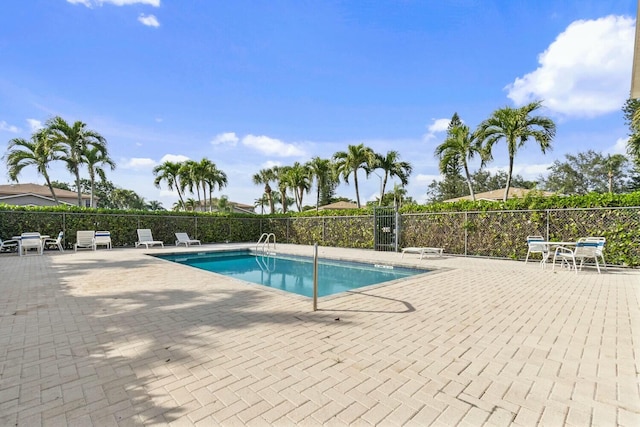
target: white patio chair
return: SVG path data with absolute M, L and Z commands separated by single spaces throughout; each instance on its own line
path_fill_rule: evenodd
M 540 236 L 528 236 L 527 239 L 528 251 L 525 260 L 527 264 L 530 254 L 537 253 L 541 253 L 542 259 L 540 262 L 541 266 L 545 266 L 544 265 L 549 256 L 549 249 L 548 245 L 541 243 L 545 241 L 544 237 Z
M 15 239 L 9 240 L 4 240 L 4 241 L 0 239 L 0 252 L 4 252 L 17 251 L 17 250 L 19 246 L 19 241 Z
M 578 269 L 577 260 L 580 260 L 579 270 L 581 270 L 584 263 L 585 259 L 594 259 L 598 273 L 600 274 L 601 272 L 598 258 L 601 258 L 605 269 L 606 269 L 603 252 L 606 239 L 603 237 L 590 237 L 586 238 L 580 238 L 577 242 L 574 250 L 561 246 L 557 248 L 554 254 L 553 265 L 553 269 L 555 269 L 556 260 L 560 260 L 562 266 L 567 266 L 575 271 L 577 275 Z
M 191 246 L 189 245 L 194 244 L 201 245 L 201 244 L 200 240 L 190 238 L 187 233 L 181 233 L 177 232 L 179 233 L 175 233 L 176 239 L 177 239 L 175 243 L 177 247 L 181 244 L 185 244 L 186 247 Z
M 43 244 L 41 236 L 39 232 L 26 232 L 21 234 L 20 243 L 20 255 L 26 255 L 29 250 L 35 249 L 38 255 L 43 255 Z
M 78 249 L 87 249 L 96 250 L 95 239 L 95 232 L 92 230 L 78 230 L 76 234 L 76 242 L 74 245 L 74 250 L 76 253 Z
M 109 231 L 96 231 L 95 234 L 95 240 L 96 250 L 98 246 L 105 246 L 108 250 L 112 249 L 112 243 L 110 233 Z
M 139 246 L 144 245 L 148 250 L 149 246 L 159 245 L 164 248 L 164 245 L 162 241 L 158 241 L 153 239 L 152 233 L 150 229 L 137 229 L 138 240 L 135 244 L 136 249 Z
M 56 239 L 48 238 L 46 238 L 43 242 L 44 249 L 45 248 L 51 247 L 55 247 L 60 251 L 64 251 L 62 240 L 64 236 L 64 232 L 60 231 Z

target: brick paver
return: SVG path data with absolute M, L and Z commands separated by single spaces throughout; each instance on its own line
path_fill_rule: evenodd
M 420 259 L 399 254 L 321 247 L 320 256 L 433 268 L 433 273 L 320 299 L 318 312 L 313 312 L 311 300 L 148 257 L 146 253 L 187 251 L 195 249 L 122 249 L 58 253 L 48 252 L 43 256 L 0 255 L 0 425 L 94 425 L 98 426 L 169 425 L 456 425 L 460 426 L 503 425 L 638 425 L 640 418 L 640 271 L 612 268 L 600 275 L 588 268 L 578 274 L 540 269 L 537 263 L 454 257 Z M 278 245 L 278 252 L 312 255 L 311 246 Z M 207 245 L 216 250 L 235 245 Z

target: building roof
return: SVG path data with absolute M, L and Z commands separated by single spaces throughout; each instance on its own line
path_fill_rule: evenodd
M 548 197 L 556 194 L 556 193 L 532 189 L 528 189 L 515 187 L 509 187 L 508 199 L 525 197 L 528 193 L 534 192 L 545 197 Z M 503 187 L 502 189 L 494 190 L 475 194 L 476 200 L 498 201 L 503 200 L 505 190 Z M 471 195 L 444 200 L 444 202 L 454 202 L 464 200 L 472 200 Z
M 357 209 L 358 207 L 356 203 L 348 202 L 344 201 L 340 201 L 334 203 L 322 206 L 319 207 L 318 210 L 326 210 L 347 209 Z
M 48 186 L 29 183 L 27 184 L 14 184 L 0 185 L 0 196 L 16 195 L 23 194 L 32 194 L 51 198 L 51 193 Z M 77 198 L 77 192 L 62 189 L 54 188 L 55 194 L 60 198 Z M 82 194 L 82 199 L 88 199 L 92 196 L 86 194 Z

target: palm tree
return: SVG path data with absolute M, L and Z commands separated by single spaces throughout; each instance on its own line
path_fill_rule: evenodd
M 400 161 L 400 156 L 398 152 L 394 150 L 390 150 L 385 156 L 378 154 L 375 155 L 375 161 L 373 167 L 382 169 L 384 171 L 379 202 L 379 206 L 381 206 L 388 178 L 394 176 L 399 178 L 403 186 L 408 185 L 408 178 L 412 171 L 412 167 L 410 163 L 404 161 Z
M 202 173 L 202 181 L 203 191 L 205 191 L 205 187 L 208 187 L 210 211 L 213 211 L 213 204 L 212 195 L 216 185 L 219 191 L 228 184 L 227 175 L 222 171 L 217 168 L 215 164 L 206 158 L 205 158 L 200 161 L 200 166 Z
M 182 166 L 182 162 L 176 162 L 166 161 L 152 169 L 155 176 L 154 185 L 159 189 L 161 181 L 166 181 L 168 189 L 173 191 L 174 189 L 177 191 L 182 208 L 184 205 L 184 201 L 182 193 L 182 189 L 180 183 L 180 169 Z
M 626 177 L 623 169 L 628 160 L 624 155 L 620 154 L 614 154 L 612 155 L 607 155 L 604 159 L 604 166 L 608 179 L 608 192 L 613 194 L 614 186 L 614 179 L 620 179 Z
M 478 139 L 483 142 L 483 163 L 492 160 L 492 153 L 493 145 L 502 139 L 506 140 L 509 157 L 509 165 L 503 202 L 507 200 L 513 171 L 513 164 L 517 149 L 521 147 L 531 138 L 538 143 L 543 153 L 551 148 L 551 142 L 555 134 L 556 128 L 555 124 L 550 118 L 543 116 L 530 116 L 542 106 L 542 101 L 536 101 L 519 108 L 504 107 L 495 111 L 492 116 L 480 124 L 478 130 Z
M 16 182 L 22 169 L 28 166 L 35 166 L 39 174 L 43 176 L 55 202 L 58 204 L 58 199 L 51 182 L 48 172 L 49 164 L 53 161 L 62 159 L 64 153 L 64 149 L 61 144 L 50 138 L 50 134 L 45 129 L 37 132 L 32 135 L 31 140 L 26 140 L 22 138 L 11 139 L 8 144 L 6 155 L 3 157 L 6 161 L 9 179 Z
M 315 180 L 317 189 L 316 211 L 318 211 L 320 200 L 321 189 L 326 187 L 331 181 L 334 181 L 333 174 L 333 170 L 331 160 L 327 159 L 323 159 L 317 156 L 307 162 L 307 167 L 309 168 L 311 180 Z
M 195 210 L 198 205 L 198 201 L 193 198 L 188 198 L 185 202 L 184 204 L 187 211 L 195 211 Z
M 358 145 L 349 145 L 346 152 L 337 152 L 332 156 L 335 162 L 336 174 L 343 177 L 345 183 L 348 183 L 348 178 L 351 173 L 353 173 L 356 193 L 356 199 L 358 208 L 361 207 L 359 192 L 358 177 L 358 169 L 363 168 L 368 175 L 375 160 L 375 153 L 369 148 L 364 146 L 364 144 L 360 144 Z
M 253 175 L 252 180 L 254 184 L 259 185 L 264 185 L 264 194 L 266 195 L 270 208 L 271 214 L 275 213 L 274 201 L 272 194 L 272 189 L 269 183 L 275 181 L 275 174 L 273 169 L 268 168 L 266 169 L 262 169 L 257 173 Z
M 442 174 L 446 174 L 450 170 L 459 170 L 461 165 L 464 170 L 471 198 L 475 201 L 475 195 L 468 163 L 476 154 L 481 154 L 481 146 L 474 133 L 471 133 L 469 127 L 463 124 L 459 124 L 449 129 L 447 137 L 442 144 L 436 147 L 435 156 L 439 157 L 439 169 Z
M 172 210 L 175 211 L 179 211 L 186 210 L 184 201 L 180 200 L 177 200 L 172 206 Z
M 287 190 L 289 185 L 288 178 L 288 172 L 291 166 L 275 166 L 272 168 L 275 178 L 280 193 L 280 197 L 282 208 L 282 214 L 287 212 L 288 203 Z
M 108 158 L 106 139 L 97 132 L 87 128 L 85 122 L 77 121 L 70 126 L 62 117 L 57 116 L 47 121 L 46 128 L 51 132 L 55 142 L 63 144 L 66 148 L 66 153 L 62 160 L 66 162 L 68 170 L 74 175 L 78 198 L 78 206 L 82 206 L 82 198 L 80 180 L 80 166 L 86 162 L 85 154 L 89 149 L 96 148 L 102 153 L 105 158 Z
M 198 162 L 196 162 L 193 160 L 188 160 L 183 162 L 181 167 L 179 171 L 180 183 L 183 190 L 187 188 L 192 195 L 195 187 L 198 199 L 197 202 L 199 207 L 203 206 L 202 205 L 202 201 L 200 193 L 200 174 Z
M 162 205 L 162 202 L 155 200 L 151 200 L 153 201 L 149 201 L 146 205 L 146 209 L 154 211 L 165 210 Z
M 285 178 L 289 186 L 294 191 L 294 198 L 298 211 L 301 212 L 303 204 L 302 205 L 304 192 L 309 192 L 311 187 L 311 176 L 309 167 L 298 162 L 295 162 L 288 170 Z
M 99 176 L 102 182 L 106 181 L 106 175 L 104 170 L 100 165 L 107 165 L 113 170 L 115 169 L 116 165 L 114 161 L 98 146 L 91 147 L 87 147 L 87 149 L 83 154 L 88 169 L 90 181 L 90 206 L 94 208 L 94 191 L 96 174 Z

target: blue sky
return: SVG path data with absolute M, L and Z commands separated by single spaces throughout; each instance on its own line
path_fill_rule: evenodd
M 228 175 L 229 185 L 221 192 L 234 201 L 252 204 L 264 190 L 250 181 L 259 168 L 305 162 L 315 156 L 328 158 L 352 144 L 363 143 L 381 154 L 393 149 L 414 166 L 407 193 L 423 202 L 428 184 L 439 176 L 434 150 L 443 140 L 447 123 L 455 111 L 473 129 L 496 109 L 543 98 L 546 114 L 556 121 L 558 128 L 552 151 L 544 155 L 532 143 L 517 153 L 514 171 L 528 179 L 538 178 L 555 159 L 564 160 L 566 154 L 592 149 L 606 153 L 624 153 L 627 133 L 620 108 L 629 95 L 636 10 L 636 0 L 560 0 L 336 1 L 276 0 L 255 1 L 135 0 L 11 0 L 0 6 L 0 151 L 4 155 L 9 139 L 29 136 L 49 118 L 58 115 L 70 122 L 80 120 L 105 136 L 117 169 L 107 175 L 116 185 L 135 190 L 147 200 L 160 200 L 167 209 L 178 199 L 173 192 L 153 187 L 152 167 L 164 161 L 209 158 Z M 373 174 L 366 181 L 361 171 L 361 199 L 373 199 L 378 195 L 380 180 Z M 506 145 L 497 144 L 489 170 L 507 169 Z M 52 179 L 71 183 L 71 177 L 60 164 L 51 168 Z M 336 194 L 355 199 L 353 179 L 339 186 Z M 44 182 L 32 169 L 24 169 L 19 182 Z M 0 183 L 8 183 L 5 162 L 0 163 Z M 314 191 L 305 198 L 305 204 L 315 203 Z

